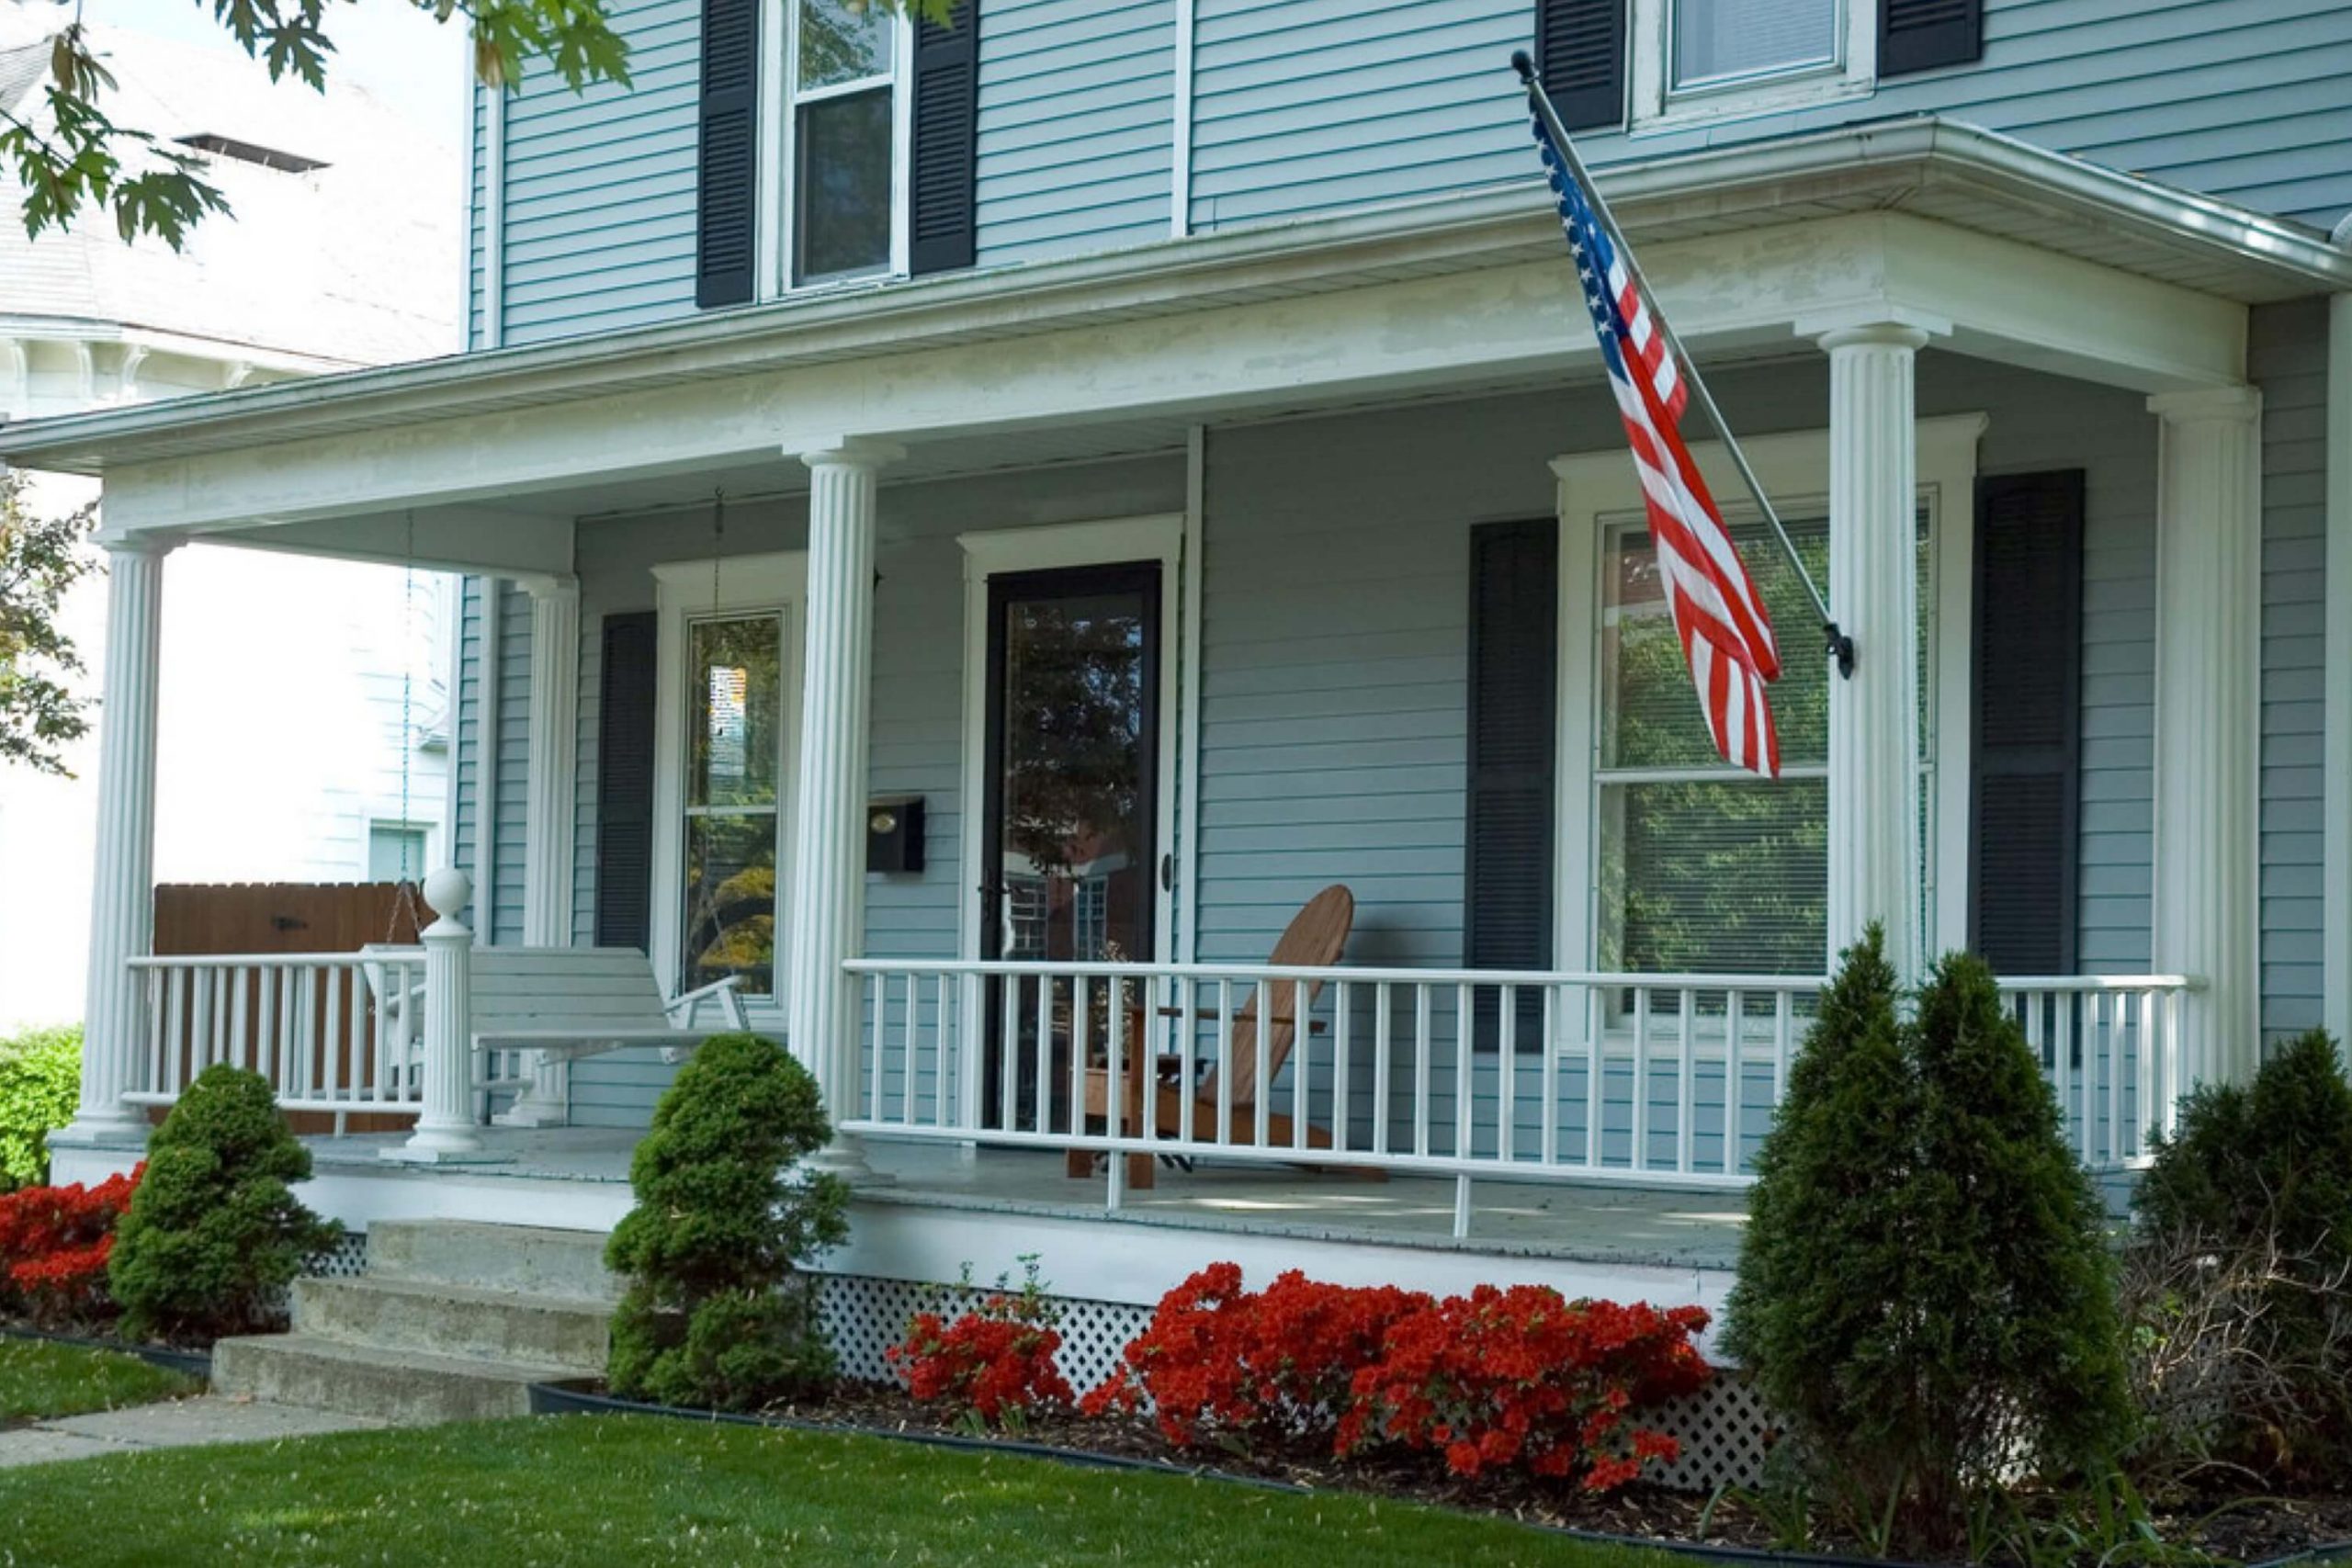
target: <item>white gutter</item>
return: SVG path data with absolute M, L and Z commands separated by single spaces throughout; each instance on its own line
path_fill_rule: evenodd
M 110 457 L 132 460 L 513 406 L 971 341 L 1042 333 L 1111 311 L 1136 318 L 1206 310 L 1268 291 L 1311 292 L 1442 269 L 1495 265 L 1558 244 L 1546 192 L 1532 181 L 1348 214 L 1199 235 L 1095 254 L 866 286 L 714 311 L 621 332 L 36 422 L 0 433 L 0 458 L 63 471 L 100 473 Z M 2352 289 L 2352 255 L 2311 229 L 2136 179 L 1970 127 L 1924 118 L 1614 166 L 1602 172 L 1615 207 L 1633 233 L 1701 216 L 1769 215 L 1821 182 L 1851 196 L 1857 172 L 1878 172 L 1891 187 L 1963 186 L 2242 268 L 2264 299 Z

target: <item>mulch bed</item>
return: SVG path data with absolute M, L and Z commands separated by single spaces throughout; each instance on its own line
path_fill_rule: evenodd
M 1781 1553 L 1774 1525 L 1735 1492 L 1718 1499 L 1638 1483 L 1598 1497 L 1573 1485 L 1512 1473 L 1459 1478 L 1428 1455 L 1389 1454 L 1358 1460 L 1336 1460 L 1325 1450 L 1306 1449 L 1277 1455 L 1172 1450 L 1148 1420 L 1136 1417 L 1081 1418 L 1072 1415 L 1035 1415 L 1016 1432 L 980 1432 L 891 1385 L 844 1382 L 822 1399 L 780 1404 L 760 1414 L 801 1426 L 1047 1449 L 1293 1487 L 1357 1492 L 1512 1518 L 1525 1523 L 1676 1548 L 1871 1560 L 1860 1542 L 1817 1519 L 1814 1541 L 1802 1551 Z M 2155 1521 L 2168 1548 L 2201 1552 L 2227 1562 L 2270 1562 L 2352 1541 L 2352 1497 L 2233 1497 L 2217 1495 L 2158 1512 Z

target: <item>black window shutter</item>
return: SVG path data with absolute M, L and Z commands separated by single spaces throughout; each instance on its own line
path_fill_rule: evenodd
M 647 949 L 649 942 L 654 773 L 657 616 L 654 611 L 606 615 L 603 623 L 597 754 L 595 941 L 598 945 Z
M 920 21 L 914 55 L 909 224 L 910 272 L 919 275 L 970 267 L 976 259 L 976 159 L 978 48 L 980 0 L 957 0 L 946 26 Z
M 1626 36 L 1625 0 L 1538 0 L 1535 30 L 1537 67 L 1565 126 L 1571 130 L 1618 126 L 1624 118 Z
M 741 304 L 752 299 L 756 228 L 759 28 L 759 0 L 703 0 L 695 292 L 698 308 Z
M 1471 968 L 1529 970 L 1553 967 L 1554 873 L 1558 530 L 1555 520 L 1483 525 L 1471 530 L 1464 962 Z M 1515 1046 L 1532 1048 L 1541 1028 L 1542 993 L 1521 992 Z M 1497 996 L 1481 989 L 1475 1037 L 1482 1050 L 1497 1045 Z
M 2070 975 L 2075 964 L 2084 474 L 2070 470 L 1984 479 L 1978 486 L 1975 545 L 1970 875 L 1970 944 L 1999 973 L 2015 976 Z
M 1882 77 L 1973 62 L 1982 55 L 1982 0 L 1880 0 L 1877 74 Z

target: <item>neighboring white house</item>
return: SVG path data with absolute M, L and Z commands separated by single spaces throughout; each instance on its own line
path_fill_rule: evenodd
M 96 24 L 91 28 L 121 85 L 107 106 L 119 121 L 205 151 L 234 216 L 203 222 L 180 254 L 152 239 L 123 245 L 105 216 L 29 241 L 16 219 L 17 186 L 0 180 L 0 416 L 21 420 L 437 355 L 455 350 L 456 164 L 447 142 L 346 85 L 329 96 L 274 85 L 243 55 L 174 43 Z M 163 881 L 341 881 L 421 871 L 441 853 L 447 777 L 447 682 L 454 579 L 377 564 L 197 547 L 185 550 L 164 614 L 155 864 Z M 0 770 L 0 1032 L 81 1016 L 96 818 L 96 731 L 72 753 L 73 779 Z M 0 0 L 0 107 L 36 112 L 47 77 L 50 37 L 69 14 L 53 6 Z M 102 682 L 106 587 L 96 576 L 70 598 L 64 618 L 90 666 L 85 690 Z M 40 475 L 32 494 L 49 515 L 96 498 L 95 481 Z

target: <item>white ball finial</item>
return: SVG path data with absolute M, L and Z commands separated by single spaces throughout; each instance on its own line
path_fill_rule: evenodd
M 424 879 L 422 891 L 426 904 L 441 920 L 454 920 L 469 901 L 472 888 L 469 877 L 461 870 L 455 867 L 444 867 L 428 874 Z

